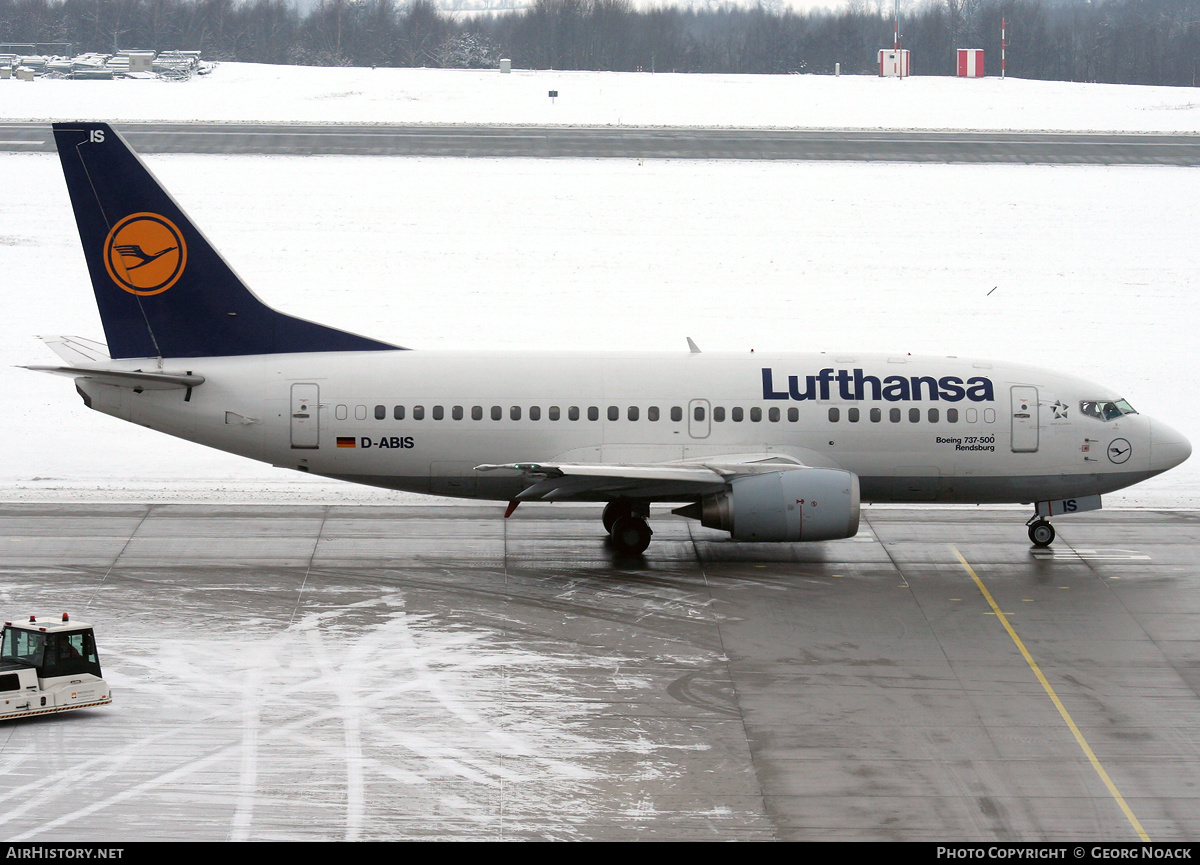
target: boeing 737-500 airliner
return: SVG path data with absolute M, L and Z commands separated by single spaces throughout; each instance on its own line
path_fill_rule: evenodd
M 744 541 L 795 542 L 848 538 L 858 531 L 860 502 L 1032 503 L 1029 538 L 1043 547 L 1055 537 L 1048 517 L 1100 507 L 1100 496 L 1169 470 L 1191 455 L 1188 440 L 1165 424 L 1138 413 L 1114 390 L 1066 374 L 1015 364 L 957 358 L 815 353 L 706 354 L 693 344 L 676 354 L 431 352 L 411 350 L 295 318 L 266 306 L 247 288 L 118 134 L 101 122 L 55 123 L 54 133 L 108 345 L 65 336 L 47 340 L 66 365 L 29 367 L 72 377 L 87 407 L 195 442 L 293 470 L 398 490 L 508 502 L 507 517 L 521 501 L 604 502 L 603 523 L 618 551 L 641 554 L 650 542 L 649 505 L 661 501 L 682 505 L 674 511 Z

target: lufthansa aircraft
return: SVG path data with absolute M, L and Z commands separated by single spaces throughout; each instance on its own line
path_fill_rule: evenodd
M 1099 508 L 1101 495 L 1147 479 L 1185 461 L 1192 447 L 1180 433 L 1135 411 L 1115 390 L 1067 375 L 1022 365 L 949 357 L 822 353 L 703 353 L 693 344 L 676 354 L 582 352 L 566 354 L 413 351 L 289 316 L 263 305 L 236 275 L 122 139 L 106 123 L 55 123 L 54 133 L 108 345 L 67 337 L 46 340 L 66 365 L 29 367 L 72 377 L 87 407 L 182 438 L 301 472 L 398 490 L 508 502 L 507 517 L 521 501 L 604 502 L 603 523 L 618 551 L 640 554 L 650 542 L 650 503 L 677 502 L 676 512 L 745 541 L 819 541 L 856 535 L 861 502 L 1032 503 L 1029 539 L 1043 547 L 1055 538 L 1048 517 Z

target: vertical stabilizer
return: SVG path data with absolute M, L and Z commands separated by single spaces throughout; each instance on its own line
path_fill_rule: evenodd
M 188 357 L 336 351 L 386 350 L 398 347 L 286 315 L 266 306 L 248 289 L 119 135 L 104 123 L 73 122 L 53 124 L 55 138 L 111 356 L 115 358 L 144 357 Z

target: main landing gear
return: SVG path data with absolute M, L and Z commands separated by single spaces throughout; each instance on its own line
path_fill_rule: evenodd
M 1034 546 L 1041 548 L 1050 547 L 1056 536 L 1055 530 L 1049 522 L 1036 513 L 1027 522 L 1029 537 Z
M 651 540 L 652 532 L 646 519 L 649 513 L 648 503 L 621 499 L 610 502 L 605 506 L 602 516 L 602 521 L 605 529 L 610 535 L 613 546 L 620 553 L 631 555 L 642 554 L 648 547 Z

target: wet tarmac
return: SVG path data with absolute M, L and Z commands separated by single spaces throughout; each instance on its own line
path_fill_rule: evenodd
M 655 541 L 643 557 L 620 559 L 603 540 L 598 507 L 523 506 L 506 522 L 499 506 L 264 506 L 0 504 L 0 608 L 5 619 L 68 612 L 95 625 L 113 706 L 0 724 L 0 835 L 11 841 L 374 839 L 710 839 L 990 841 L 1196 839 L 1200 828 L 1200 513 L 1108 510 L 1062 519 L 1052 551 L 1029 547 L 1020 510 L 867 508 L 858 538 L 813 545 L 738 545 L 687 520 L 655 513 Z

